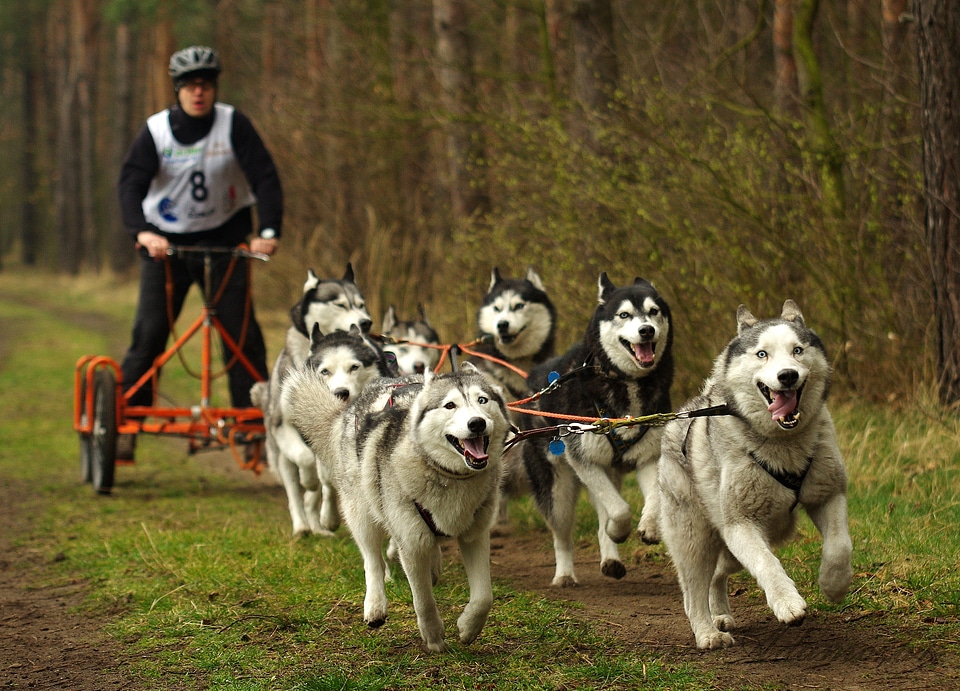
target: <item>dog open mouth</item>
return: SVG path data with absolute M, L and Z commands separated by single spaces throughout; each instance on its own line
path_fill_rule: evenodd
M 793 429 L 798 425 L 801 417 L 801 412 L 799 408 L 803 387 L 781 391 L 773 390 L 761 382 L 757 383 L 758 388 L 768 404 L 768 410 L 773 420 L 777 422 L 782 429 Z
M 489 459 L 487 452 L 487 448 L 489 443 L 489 437 L 484 436 L 480 437 L 475 437 L 461 440 L 452 435 L 447 435 L 448 442 L 463 456 L 465 464 L 472 470 L 481 470 L 486 467 Z
M 640 367 L 646 369 L 654 366 L 655 362 L 656 346 L 656 341 L 642 341 L 638 343 L 631 343 L 625 339 L 621 338 L 620 341 Z
M 526 328 L 525 326 L 519 330 L 515 333 L 508 333 L 500 331 L 497 335 L 501 343 L 505 345 L 509 345 L 516 341 L 520 336 Z

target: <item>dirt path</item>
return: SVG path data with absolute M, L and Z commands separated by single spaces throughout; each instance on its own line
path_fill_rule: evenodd
M 738 646 L 721 651 L 699 653 L 693 645 L 693 635 L 684 614 L 679 586 L 672 568 L 647 557 L 646 549 L 640 546 L 623 580 L 615 581 L 600 575 L 598 554 L 592 544 L 580 544 L 576 564 L 580 586 L 564 591 L 549 586 L 554 570 L 552 549 L 544 538 L 502 536 L 493 540 L 493 576 L 510 580 L 518 589 L 537 591 L 550 598 L 567 599 L 579 603 L 581 616 L 595 621 L 625 643 L 650 650 L 666 665 L 685 663 L 714 672 L 720 689 L 751 687 L 794 689 L 804 688 L 873 690 L 942 689 L 960 687 L 960 662 L 955 655 L 944 655 L 931 647 L 917 648 L 908 642 L 916 636 L 897 619 L 881 615 L 813 614 L 799 627 L 782 627 L 765 605 L 750 604 L 736 592 L 730 600 L 741 629 L 734 633 Z
M 552 553 L 543 535 L 515 537 L 508 533 L 494 537 L 492 561 L 494 577 L 511 581 L 516 587 L 579 603 L 574 614 L 596 622 L 629 646 L 643 646 L 666 666 L 688 663 L 714 672 L 718 688 L 755 687 L 877 690 L 955 688 L 960 687 L 960 661 L 931 647 L 915 648 L 908 643 L 912 633 L 892 617 L 833 614 L 810 616 L 803 626 L 788 629 L 775 622 L 766 607 L 733 598 L 734 611 L 741 623 L 737 647 L 714 653 L 697 653 L 683 612 L 678 587 L 671 569 L 647 557 L 641 547 L 625 578 L 615 582 L 600 575 L 592 545 L 581 545 L 576 563 L 581 586 L 561 591 L 548 586 L 553 570 Z M 29 548 L 30 517 L 39 507 L 29 505 L 25 489 L 7 481 L 0 487 L 0 523 L 6 526 L 0 541 L 0 688 L 67 689 L 82 691 L 142 688 L 138 681 L 123 678 L 122 667 L 125 650 L 102 633 L 102 620 L 69 611 L 82 601 L 86 583 L 75 581 L 50 585 L 49 558 Z

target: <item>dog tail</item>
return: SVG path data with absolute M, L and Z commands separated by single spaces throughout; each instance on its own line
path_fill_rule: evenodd
M 310 368 L 300 368 L 290 372 L 283 384 L 281 394 L 281 406 L 284 416 L 301 435 L 319 459 L 334 459 L 339 437 L 337 421 L 344 409 L 342 401 L 333 394 L 318 372 Z

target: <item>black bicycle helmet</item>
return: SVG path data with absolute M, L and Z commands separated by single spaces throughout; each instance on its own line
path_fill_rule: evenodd
M 169 60 L 168 73 L 176 86 L 187 81 L 187 77 L 200 76 L 215 80 L 222 69 L 218 53 L 212 48 L 205 46 L 192 46 L 173 53 Z

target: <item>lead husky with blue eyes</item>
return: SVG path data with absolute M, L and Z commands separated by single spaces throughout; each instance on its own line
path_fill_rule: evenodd
M 650 282 L 638 277 L 631 285 L 616 287 L 604 271 L 598 279 L 598 304 L 582 339 L 566 353 L 535 368 L 527 377 L 531 391 L 543 391 L 554 372 L 561 377 L 560 385 L 537 400 L 536 409 L 594 419 L 631 417 L 671 411 L 670 392 L 673 377 L 672 332 L 669 305 Z M 533 437 L 523 444 L 523 461 L 536 502 L 553 533 L 556 564 L 553 585 L 563 587 L 578 584 L 574 571 L 574 522 L 580 489 L 585 486 L 598 515 L 601 570 L 606 577 L 621 578 L 627 573 L 616 547 L 630 536 L 632 511 L 619 492 L 623 477 L 635 469 L 645 502 L 638 528 L 640 537 L 648 544 L 659 540 L 656 465 L 660 450 L 661 428 L 628 426 L 604 434 L 567 435 L 561 453 L 554 455 L 557 446 L 546 436 Z M 556 418 L 524 415 L 526 430 L 557 424 Z
M 376 379 L 345 409 L 314 370 L 304 368 L 291 373 L 283 388 L 282 399 L 291 421 L 316 454 L 318 463 L 331 467 L 343 516 L 363 557 L 366 585 L 363 620 L 373 628 L 383 624 L 388 613 L 384 583 L 387 573 L 383 552 L 385 538 L 391 538 L 409 582 L 421 637 L 430 652 L 446 651 L 443 625 L 432 590 L 440 576 L 440 540 L 457 538 L 469 585 L 470 599 L 458 621 L 459 641 L 472 643 L 482 631 L 493 601 L 490 571 L 490 531 L 497 514 L 504 446 L 509 430 L 503 393 L 468 362 L 457 373 Z
M 711 649 L 734 645 L 730 632 L 735 626 L 727 595 L 728 575 L 745 568 L 755 577 L 778 621 L 792 626 L 803 622 L 807 605 L 772 550 L 792 536 L 798 508 L 802 506 L 824 538 L 818 585 L 832 602 L 842 601 L 853 577 L 846 500 L 847 477 L 830 415 L 825 403 L 830 377 L 829 361 L 820 338 L 806 326 L 797 303 L 786 300 L 779 318 L 759 320 L 742 304 L 737 311 L 738 334 L 721 353 L 700 394 L 682 408 L 689 411 L 725 403 L 730 415 L 669 422 L 664 431 L 659 471 L 661 494 L 661 525 L 664 541 L 677 571 L 687 614 L 699 649 Z

